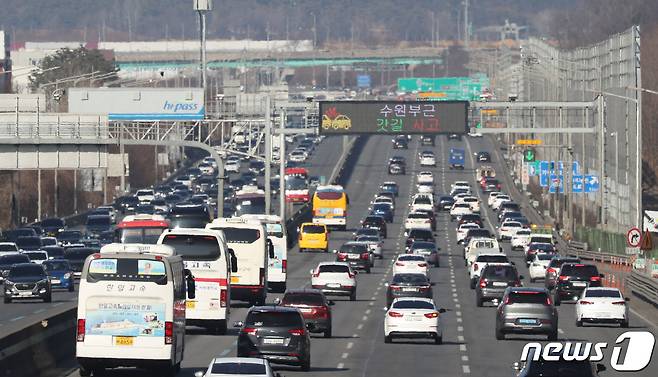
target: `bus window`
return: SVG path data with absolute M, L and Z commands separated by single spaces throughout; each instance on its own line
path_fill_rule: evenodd
M 182 235 L 178 234 L 174 235 L 166 235 L 161 243 L 173 247 L 178 255 L 182 256 L 184 260 L 217 260 L 221 255 L 221 251 L 215 238 L 211 236 L 193 235 Z
M 146 259 L 124 259 L 102 258 L 97 258 L 90 262 L 87 278 L 87 282 L 110 281 L 128 281 L 151 282 L 161 285 L 166 285 L 167 283 L 165 264 L 161 261 Z

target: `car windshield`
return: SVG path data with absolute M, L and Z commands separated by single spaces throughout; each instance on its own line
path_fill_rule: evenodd
M 364 235 L 377 236 L 379 235 L 379 231 L 375 229 L 366 228 L 362 228 L 357 231 L 356 234 L 358 236 Z
M 385 211 L 389 211 L 390 210 L 390 206 L 388 203 L 384 203 L 382 200 L 381 202 L 374 205 L 373 206 L 373 210 Z
M 378 237 L 372 236 L 361 236 L 357 237 L 356 241 L 363 242 L 378 242 L 380 241 Z
M 423 229 L 412 229 L 409 234 L 409 238 L 414 238 L 425 239 L 425 240 L 434 238 L 433 237 L 433 235 L 431 231 Z
M 598 276 L 599 274 L 596 266 L 592 265 L 576 265 L 566 264 L 562 266 L 560 274 L 565 275 L 579 277 L 584 277 L 588 278 L 594 276 Z
M 430 302 L 426 301 L 414 300 L 400 300 L 393 304 L 392 308 L 397 309 L 420 309 L 433 310 L 435 309 L 434 305 Z
M 539 361 L 531 361 L 527 376 L 558 377 L 593 377 L 592 367 L 589 361 L 566 361 L 562 360 L 554 361 L 547 361 L 541 358 Z
M 345 244 L 341 246 L 340 251 L 340 252 L 347 253 L 364 253 L 368 252 L 367 246 L 362 244 L 357 244 L 351 243 L 353 244 Z
M 536 255 L 537 260 L 544 261 L 550 261 L 554 256 L 551 254 L 541 253 Z
M 37 260 L 41 260 L 39 261 L 45 260 L 49 257 L 48 256 L 45 252 L 27 252 L 23 253 L 26 254 L 32 261 Z
M 286 190 L 298 190 L 307 189 L 308 187 L 308 183 L 306 179 L 301 177 L 295 176 L 286 176 L 285 179 L 285 186 Z
M 621 294 L 618 290 L 610 289 L 588 289 L 586 292 L 585 297 L 598 298 L 621 298 Z
M 431 204 L 431 201 L 429 197 L 428 197 L 422 196 L 424 197 L 418 197 L 414 200 L 414 204 Z
M 64 261 L 48 261 L 44 263 L 43 262 L 43 266 L 48 272 L 55 271 L 66 271 L 70 270 L 70 266 L 68 262 Z
M 482 276 L 486 278 L 502 279 L 511 280 L 515 280 L 517 277 L 517 273 L 515 268 L 511 266 L 503 265 L 488 265 L 483 272 Z
M 9 277 L 19 277 L 36 276 L 40 276 L 45 277 L 45 272 L 42 266 L 35 264 L 23 264 L 12 267 L 9 273 Z
M 29 257 L 25 255 L 19 254 L 16 254 L 12 255 L 5 255 L 1 257 L 0 258 L 0 265 L 8 265 L 20 263 L 29 263 L 30 261 Z
M 0 252 L 14 251 L 18 251 L 18 249 L 16 245 L 14 244 L 0 244 Z
M 346 265 L 330 264 L 326 264 L 328 265 L 320 265 L 319 268 L 319 272 L 322 273 L 348 273 L 350 268 Z
M 326 232 L 326 228 L 324 226 L 318 225 L 304 225 L 302 228 L 302 233 L 315 234 L 323 234 Z
M 430 242 L 414 242 L 413 244 L 412 242 L 411 249 L 414 250 L 422 250 L 424 249 L 435 250 L 436 248 L 435 244 Z
M 304 324 L 300 315 L 295 311 L 271 311 L 265 312 L 257 311 L 253 311 L 248 314 L 245 322 L 245 326 L 250 327 L 286 327 L 303 328 Z
M 319 294 L 311 293 L 289 293 L 284 295 L 282 302 L 283 304 L 300 305 L 304 305 L 315 306 L 324 305 L 323 297 Z
M 516 232 L 516 236 L 526 236 L 530 235 L 530 231 L 526 230 L 519 230 Z
M 264 364 L 260 364 L 249 362 L 223 362 L 213 364 L 210 373 L 214 375 L 261 375 L 265 376 L 267 372 Z
M 64 227 L 64 223 L 62 219 L 54 218 L 52 219 L 46 219 L 41 221 L 41 226 L 44 227 Z
M 87 218 L 87 226 L 110 226 L 111 220 L 109 216 L 102 216 L 94 217 L 96 216 L 92 217 Z
M 476 262 L 493 263 L 507 263 L 509 262 L 507 257 L 503 255 L 481 255 L 476 258 Z
M 428 278 L 423 274 L 395 274 L 391 283 L 395 284 L 399 284 L 403 283 L 408 284 L 417 284 L 421 285 L 425 284 L 429 284 Z

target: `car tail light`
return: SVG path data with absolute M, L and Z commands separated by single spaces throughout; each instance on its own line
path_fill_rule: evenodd
M 282 260 L 282 272 L 285 273 L 286 273 L 287 269 L 287 260 Z
M 350 278 L 352 279 L 355 278 L 355 274 L 350 272 L 348 272 L 349 279 Z
M 486 279 L 481 279 L 479 282 L 479 283 L 480 288 L 484 288 L 487 286 L 487 282 Z
M 257 329 L 256 328 L 246 327 L 241 330 L 241 331 L 243 334 L 252 335 L 256 335 L 257 331 Z
M 517 281 L 514 281 L 513 285 L 516 287 L 521 287 L 522 285 L 520 280 L 515 280 Z
M 397 318 L 403 317 L 403 314 L 399 312 L 391 311 L 390 310 L 388 314 L 390 317 Z
M 601 277 L 599 276 L 592 276 L 591 278 L 590 276 L 590 281 L 595 281 L 599 282 L 601 281 Z
M 288 331 L 291 335 L 296 336 L 301 336 L 305 335 L 305 330 L 302 328 L 298 329 L 292 329 Z
M 433 312 L 431 313 L 426 313 L 425 312 L 424 317 L 432 319 L 430 318 L 436 318 L 440 315 L 439 314 L 438 312 Z
M 545 302 L 547 306 L 548 306 L 552 305 L 552 301 L 549 295 L 548 297 L 547 295 L 546 300 Z
M 260 268 L 259 271 L 260 280 L 260 285 L 263 286 L 265 285 L 265 270 L 264 268 Z
M 474 271 L 478 271 L 479 267 L 477 263 L 474 263 L 473 266 Z
M 220 307 L 226 307 L 227 305 L 227 290 L 225 289 L 221 289 L 220 294 Z
M 173 322 L 171 321 L 166 321 L 165 324 L 165 344 L 173 344 Z
M 418 266 L 421 267 L 427 267 L 427 263 L 423 262 L 424 263 L 419 263 Z
M 85 333 L 86 329 L 85 328 L 86 324 L 86 320 L 84 319 L 78 319 L 77 324 L 77 341 L 79 342 L 83 342 L 85 338 Z
M 398 266 L 403 266 L 406 265 L 402 262 L 396 262 L 395 265 Z
M 552 320 L 550 319 L 540 319 L 540 323 L 545 324 L 551 324 L 552 322 Z
M 551 267 L 552 268 L 548 268 L 547 271 L 548 274 L 552 274 L 556 273 L 556 270 L 555 269 Z
M 312 276 L 313 277 L 315 277 L 316 278 L 320 276 L 320 274 L 319 270 L 315 270 L 317 271 L 313 273 Z
M 362 253 L 360 256 L 361 259 L 364 260 L 368 260 L 370 256 L 369 253 Z
M 328 308 L 324 306 L 322 306 L 315 309 L 314 310 L 313 315 L 317 318 L 327 318 L 328 316 Z
M 425 287 L 420 287 L 419 290 L 421 292 L 426 292 L 430 290 L 430 287 L 428 286 L 423 286 Z
M 337 254 L 337 258 L 340 260 L 345 260 L 347 258 L 347 254 L 343 253 L 338 252 L 340 253 Z
M 557 278 L 561 281 L 565 281 L 569 280 L 569 276 L 563 275 L 561 275 Z
M 579 303 L 580 304 L 585 305 L 594 304 L 594 302 L 584 300 L 580 300 Z
M 508 305 L 510 303 L 510 299 L 508 295 L 507 298 L 506 296 L 503 302 L 503 305 Z
M 626 302 L 624 301 L 616 301 L 611 303 L 614 305 L 626 305 Z

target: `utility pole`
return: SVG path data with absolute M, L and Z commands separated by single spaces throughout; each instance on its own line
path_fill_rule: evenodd
M 280 115 L 280 123 L 279 127 L 281 132 L 278 136 L 279 138 L 279 183 L 279 207 L 281 220 L 285 222 L 286 220 L 285 216 L 286 212 L 285 191 L 285 152 L 286 154 L 285 136 L 284 132 L 286 123 L 286 112 L 282 107 Z
M 465 48 L 469 47 L 470 38 L 469 21 L 468 16 L 469 0 L 464 0 L 464 44 Z
M 212 0 L 194 0 L 194 7 L 193 9 L 199 13 L 200 39 L 200 57 L 201 63 L 200 67 L 201 73 L 201 86 L 204 91 L 204 96 L 205 98 L 206 82 L 206 39 L 206 13 L 212 10 Z
M 265 215 L 271 215 L 271 175 L 272 153 L 272 112 L 270 96 L 266 97 L 266 108 L 265 112 L 266 116 L 264 131 L 265 143 L 265 175 L 264 179 L 265 203 Z

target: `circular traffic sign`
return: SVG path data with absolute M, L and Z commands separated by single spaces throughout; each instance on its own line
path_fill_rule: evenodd
M 627 243 L 629 247 L 639 247 L 641 243 L 642 237 L 642 233 L 640 229 L 636 227 L 632 227 L 627 233 L 627 238 L 626 236 Z

